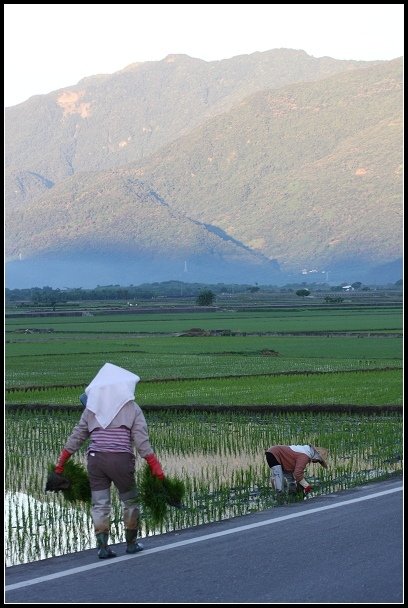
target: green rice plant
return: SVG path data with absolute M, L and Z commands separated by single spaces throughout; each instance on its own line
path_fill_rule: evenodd
M 118 334 L 158 334 L 187 331 L 193 326 L 208 330 L 219 328 L 235 331 L 248 332 L 283 331 L 395 331 L 401 330 L 401 308 L 376 308 L 369 305 L 358 309 L 336 310 L 328 308 L 288 310 L 260 311 L 234 311 L 182 313 L 167 313 L 139 314 L 135 316 L 108 315 L 88 317 L 62 317 L 6 318 L 6 331 L 45 328 L 68 335 L 72 333 L 93 334 L 101 333 Z
M 397 369 L 311 374 L 291 374 L 202 379 L 167 382 L 141 383 L 137 391 L 137 400 L 140 405 L 161 406 L 195 405 L 218 406 L 233 405 L 245 408 L 251 405 L 334 405 L 373 405 L 377 406 L 390 405 L 395 406 L 402 405 L 403 368 Z M 79 389 L 50 388 L 33 393 L 19 390 L 7 395 L 7 404 L 55 404 L 68 405 L 77 404 Z
M 329 448 L 329 466 L 327 470 L 318 465 L 308 465 L 307 477 L 314 489 L 315 497 L 402 473 L 403 423 L 401 414 L 350 415 L 318 412 L 278 413 L 240 413 L 184 412 L 167 410 L 163 412 L 147 411 L 146 416 L 152 445 L 157 446 L 166 476 L 180 478 L 184 486 L 183 509 L 168 509 L 162 524 L 155 526 L 144 516 L 148 514 L 141 500 L 141 535 L 147 536 L 207 523 L 279 506 L 271 490 L 264 449 L 274 444 L 313 443 Z M 94 534 L 89 504 L 82 502 L 71 503 L 60 493 L 44 493 L 46 467 L 59 451 L 78 419 L 77 412 L 62 411 L 52 412 L 7 409 L 5 419 L 5 552 L 7 566 L 94 547 Z M 112 543 L 124 542 L 124 531 L 119 494 L 112 488 Z M 136 484 L 140 488 L 144 461 L 136 459 Z M 82 464 L 86 461 L 86 445 L 75 454 L 75 459 Z
M 69 395 L 48 395 L 53 400 L 32 399 L 29 403 L 77 403 L 77 390 L 83 388 L 107 360 L 127 369 L 134 369 L 137 360 L 138 373 L 142 372 L 142 380 L 189 378 L 193 379 L 219 377 L 253 376 L 258 374 L 318 371 L 326 372 L 397 367 L 402 368 L 402 315 L 400 309 L 365 307 L 360 310 L 303 309 L 254 312 L 233 312 L 138 315 L 130 318 L 118 315 L 72 318 L 67 317 L 6 319 L 5 375 L 6 388 L 55 385 L 77 385 Z M 175 336 L 192 325 L 211 330 L 221 327 L 244 335 L 190 338 Z M 21 403 L 25 400 L 7 393 L 7 402 Z M 312 331 L 318 334 L 300 336 L 293 333 Z M 264 356 L 272 352 L 277 356 Z M 341 337 L 335 332 L 344 332 Z
M 365 370 L 375 371 L 382 369 L 402 369 L 402 357 L 385 358 L 361 356 L 362 358 L 334 358 L 328 354 L 326 358 L 319 356 L 300 357 L 298 353 L 292 355 L 283 353 L 275 357 L 264 356 L 260 353 L 256 354 L 211 354 L 205 355 L 191 354 L 175 355 L 163 354 L 138 355 L 137 371 L 143 370 L 143 384 L 159 380 L 169 383 L 169 390 L 174 380 L 187 379 L 192 380 L 254 376 L 267 376 L 273 374 L 326 373 Z M 30 392 L 34 403 L 36 394 L 48 387 L 55 387 L 59 384 L 64 389 L 69 389 L 69 400 L 63 402 L 77 404 L 77 392 L 83 390 L 89 380 L 108 357 L 113 359 L 116 364 L 127 369 L 135 367 L 134 354 L 128 357 L 122 356 L 111 356 L 106 352 L 91 365 L 91 357 L 87 355 L 56 356 L 52 363 L 43 356 L 37 355 L 20 360 L 18 356 L 6 358 L 6 403 L 16 401 L 14 393 L 19 387 L 22 391 Z M 70 375 L 68 379 L 66 369 L 70 369 Z
M 41 375 L 41 382 L 55 383 L 54 373 L 60 369 L 60 374 L 66 365 L 75 364 L 75 357 L 79 358 L 81 366 L 89 359 L 93 367 L 101 356 L 117 358 L 121 361 L 129 360 L 136 355 L 144 372 L 144 380 L 161 376 L 162 368 L 169 369 L 171 373 L 165 377 L 177 377 L 177 369 L 188 365 L 188 357 L 196 358 L 203 357 L 204 364 L 208 357 L 222 362 L 228 358 L 230 362 L 238 359 L 249 362 L 254 358 L 279 367 L 284 359 L 288 365 L 293 360 L 327 360 L 346 359 L 370 363 L 383 359 L 402 359 L 402 339 L 400 335 L 391 336 L 371 335 L 332 335 L 328 336 L 304 335 L 257 335 L 184 338 L 169 336 L 159 338 L 150 336 L 115 339 L 103 333 L 93 338 L 82 337 L 75 334 L 58 341 L 49 336 L 45 339 L 28 343 L 12 340 L 6 343 L 6 360 L 10 362 L 10 373 L 21 371 L 25 368 L 28 374 L 36 360 L 49 363 Z M 159 370 L 157 375 L 150 363 L 154 356 L 158 360 Z M 170 366 L 169 355 L 175 357 L 176 365 Z M 203 375 L 207 374 L 206 365 L 203 365 Z
M 91 504 L 91 490 L 87 472 L 83 465 L 71 459 L 65 463 L 63 477 L 67 479 L 70 483 L 69 487 L 61 489 L 62 494 L 66 500 L 72 503 L 81 502 Z M 55 463 L 49 463 L 48 468 L 49 477 L 56 474 L 54 474 Z
M 149 526 L 154 528 L 163 524 L 167 511 L 168 505 L 179 508 L 181 508 L 183 499 L 185 494 L 185 488 L 183 482 L 180 478 L 167 476 L 163 479 L 159 479 L 151 474 L 149 466 L 146 463 L 143 467 L 141 475 L 139 479 L 140 497 L 144 510 L 144 514 Z
M 144 404 L 189 405 L 197 404 L 214 405 L 296 405 L 309 404 L 402 405 L 402 370 L 388 370 L 388 371 L 328 373 L 317 375 L 291 375 L 254 377 L 202 380 L 167 383 L 141 384 L 139 391 L 139 402 Z

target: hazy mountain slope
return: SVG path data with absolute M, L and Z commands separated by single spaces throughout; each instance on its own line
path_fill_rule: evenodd
M 24 103 L 5 109 L 6 186 L 6 202 L 8 206 L 25 203 L 65 177 L 83 171 L 109 169 L 142 159 L 219 113 L 227 110 L 253 92 L 282 86 L 289 83 L 319 79 L 342 71 L 351 70 L 377 62 L 339 61 L 327 57 L 314 58 L 301 51 L 278 49 L 214 62 L 207 62 L 184 55 L 171 55 L 161 61 L 134 64 L 117 73 L 86 78 L 77 83 L 46 95 L 34 96 Z
M 54 258 L 60 256 L 97 254 L 105 252 L 113 255 L 150 257 L 159 261 L 172 260 L 184 260 L 209 256 L 215 264 L 223 260 L 227 263 L 242 263 L 260 265 L 269 262 L 260 253 L 250 251 L 247 247 L 232 239 L 197 222 L 174 210 L 142 181 L 111 172 L 97 174 L 82 174 L 66 180 L 40 199 L 24 208 L 10 209 L 7 218 L 7 228 L 13 238 L 7 240 L 6 253 L 9 259 L 21 259 L 44 255 Z
M 113 170 L 82 172 L 48 181 L 40 172 L 12 169 L 16 199 L 6 205 L 6 251 L 8 284 L 17 277 L 26 284 L 44 275 L 43 284 L 72 285 L 127 283 L 173 279 L 214 282 L 221 281 L 283 283 L 290 273 L 298 276 L 302 268 L 328 270 L 338 269 L 342 280 L 363 280 L 381 268 L 384 275 L 400 272 L 402 252 L 402 147 L 403 67 L 401 59 L 350 70 L 318 81 L 296 83 L 281 88 L 257 91 L 226 110 L 195 127 L 143 160 Z M 107 76 L 95 80 L 102 83 Z
M 397 60 L 388 64 L 344 74 L 314 83 L 293 85 L 277 91 L 258 93 L 225 114 L 217 117 L 149 159 L 135 174 L 149 181 L 172 206 L 203 222 L 217 225 L 227 233 L 284 265 L 329 264 L 332 257 L 352 258 L 357 254 L 387 261 L 401 255 L 402 243 L 400 237 L 402 198 L 402 62 Z
M 95 190 L 95 175 L 84 174 L 67 179 L 42 198 L 24 208 L 11 209 L 7 218 L 8 233 L 14 237 L 7 239 L 6 285 L 12 288 L 16 286 L 50 285 L 58 287 L 78 286 L 91 287 L 100 284 L 121 284 L 125 285 L 167 280 L 171 277 L 182 281 L 221 282 L 227 277 L 237 283 L 245 280 L 284 283 L 278 264 L 217 231 L 191 220 L 170 208 L 144 182 L 110 172 L 99 175 Z

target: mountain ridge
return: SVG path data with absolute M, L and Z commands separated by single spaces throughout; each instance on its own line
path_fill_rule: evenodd
M 61 139 L 58 146 L 60 160 L 47 167 L 47 157 L 55 155 L 55 135 L 50 134 L 51 152 L 37 156 L 31 142 L 17 167 L 19 145 L 7 149 L 6 178 L 6 276 L 34 260 L 54 260 L 59 254 L 66 259 L 111 251 L 112 260 L 127 248 L 133 265 L 147 268 L 147 261 L 162 256 L 162 269 L 170 258 L 174 261 L 173 274 L 188 259 L 202 260 L 201 271 L 211 281 L 211 266 L 225 272 L 220 281 L 241 270 L 243 282 L 256 271 L 258 279 L 273 277 L 280 283 L 303 268 L 360 267 L 366 271 L 392 263 L 402 258 L 402 61 L 325 63 L 325 71 L 335 65 L 337 72 L 326 77 L 292 82 L 277 88 L 259 88 L 247 95 L 245 87 L 239 89 L 237 76 L 231 76 L 231 65 L 238 75 L 248 69 L 248 57 L 261 73 L 276 52 L 266 52 L 227 62 L 235 103 L 215 91 L 206 92 L 212 108 L 207 118 L 202 111 L 195 127 L 192 119 L 184 129 L 175 128 L 171 134 L 171 119 L 178 113 L 182 119 L 185 105 L 166 116 L 157 103 L 158 121 L 169 126 L 159 148 L 128 163 L 128 155 L 116 166 L 117 153 L 110 169 L 97 168 L 97 161 L 84 162 L 86 148 L 78 155 L 75 121 L 93 122 L 86 96 L 65 96 L 64 108 L 54 93 L 44 99 L 42 105 L 59 114 Z M 186 91 L 191 80 L 187 65 L 197 67 L 197 60 L 179 55 L 122 70 L 127 76 L 135 71 L 164 84 L 175 64 L 180 74 L 187 74 Z M 285 59 L 268 78 L 281 76 L 287 62 L 308 58 L 305 52 L 277 53 Z M 20 106 L 19 131 L 26 137 L 33 119 L 25 121 Z M 92 137 L 95 125 L 88 134 L 89 157 L 99 144 Z M 12 125 L 6 121 L 7 142 L 13 139 Z M 249 73 L 245 85 L 254 87 L 255 77 Z M 132 120 L 148 108 L 141 102 Z M 195 79 L 195 91 L 204 91 L 202 81 Z M 112 79 L 96 77 L 100 88 Z M 312 62 L 315 70 L 323 71 L 323 62 Z M 292 75 L 307 68 L 292 65 Z M 78 82 L 79 88 L 93 76 Z M 31 167 L 24 166 L 30 156 Z

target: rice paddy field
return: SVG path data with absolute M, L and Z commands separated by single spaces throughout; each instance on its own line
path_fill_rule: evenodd
M 82 412 L 78 397 L 106 361 L 140 375 L 135 398 L 146 414 L 152 444 L 167 474 L 180 476 L 186 486 L 184 509 L 169 508 L 165 522 L 159 529 L 152 527 L 145 513 L 141 520 L 141 535 L 156 534 L 278 506 L 271 490 L 264 450 L 272 444 L 313 443 L 330 449 L 329 469 L 311 464 L 305 475 L 315 489 L 311 497 L 402 473 L 403 373 L 402 344 L 402 308 L 397 306 L 366 306 L 355 310 L 302 308 L 259 312 L 232 311 L 71 317 L 6 318 L 5 363 L 5 459 L 6 565 L 24 563 L 96 546 L 88 505 L 68 505 L 61 494 L 44 493 L 48 464 L 54 462 Z M 120 501 L 112 488 L 113 508 L 111 542 L 124 542 Z M 85 465 L 86 444 L 72 458 Z M 137 476 L 141 474 L 142 461 L 138 459 Z

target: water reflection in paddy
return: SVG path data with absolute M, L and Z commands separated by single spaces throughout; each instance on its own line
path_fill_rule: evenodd
M 143 519 L 141 535 L 145 536 L 184 528 L 278 506 L 269 483 L 269 473 L 263 450 L 273 444 L 314 443 L 328 447 L 330 452 L 330 465 L 327 471 L 319 465 L 309 465 L 306 476 L 315 489 L 314 495 L 329 493 L 397 473 L 402 471 L 402 417 L 397 415 L 381 416 L 356 416 L 325 414 L 280 414 L 274 415 L 157 413 L 149 412 L 147 416 L 151 440 L 167 475 L 181 477 L 186 485 L 185 509 L 169 508 L 164 525 L 159 529 L 151 529 Z M 73 506 L 65 502 L 63 496 L 44 492 L 48 466 L 55 459 L 77 420 L 77 415 L 67 412 L 51 416 L 36 412 L 13 412 L 6 415 L 5 553 L 7 566 L 34 561 L 62 554 L 93 548 L 95 544 L 89 505 Z M 112 489 L 112 514 L 111 543 L 124 543 L 121 507 L 116 491 Z M 85 464 L 85 448 L 72 457 Z M 138 475 L 145 462 L 139 459 L 137 470 Z

